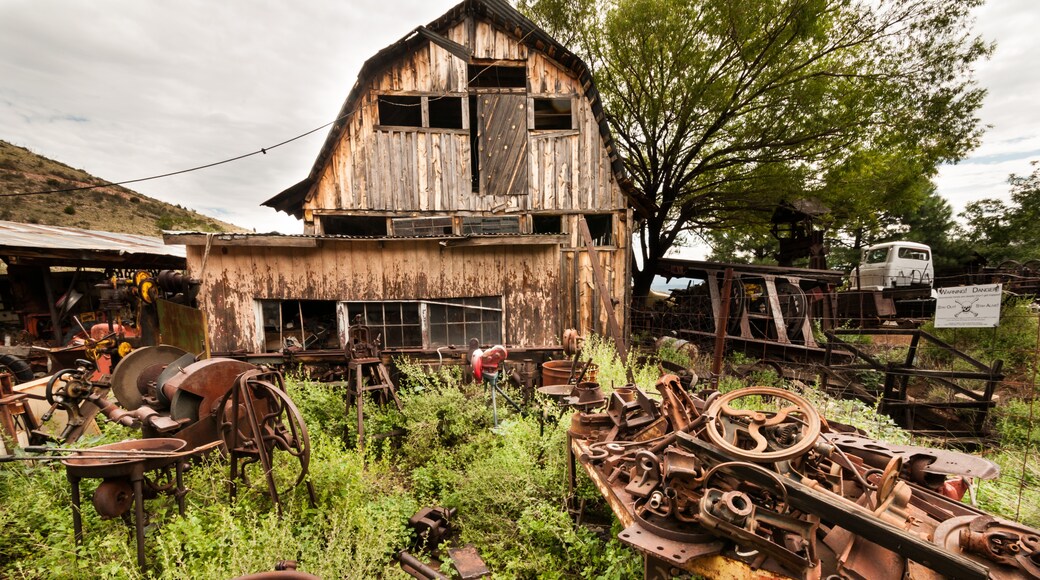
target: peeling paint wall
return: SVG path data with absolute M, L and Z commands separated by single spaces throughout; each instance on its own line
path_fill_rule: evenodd
M 253 246 L 213 246 L 202 270 L 203 246 L 188 246 L 188 268 L 190 275 L 202 279 L 201 306 L 208 314 L 211 344 L 214 351 L 257 350 L 262 341 L 262 329 L 257 328 L 256 299 L 281 299 L 353 301 L 411 300 L 502 295 L 504 304 L 504 331 L 507 344 L 526 346 L 557 344 L 562 331 L 560 320 L 560 252 L 556 245 L 453 247 L 443 247 L 436 240 L 364 241 L 323 240 L 318 248 L 300 248 Z

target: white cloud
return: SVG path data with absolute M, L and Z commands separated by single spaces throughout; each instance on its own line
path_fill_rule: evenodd
M 997 42 L 993 58 L 977 66 L 977 80 L 989 91 L 979 115 L 983 123 L 991 126 L 984 136 L 980 147 L 959 164 L 942 167 L 936 180 L 939 193 L 948 199 L 956 212 L 960 212 L 969 201 L 985 198 L 1008 199 L 1007 179 L 1010 173 L 1025 174 L 1031 172 L 1030 160 L 1040 159 L 1040 108 L 1036 105 L 1040 92 L 1040 70 L 1035 61 L 1040 51 L 1040 5 L 1034 0 L 992 0 L 977 11 L 977 31 L 988 40 Z
M 2 0 L 0 8 L 0 137 L 108 180 L 123 180 L 170 172 L 252 152 L 332 121 L 365 59 L 455 5 L 457 0 L 309 0 L 303 3 L 268 0 L 91 0 Z M 1040 157 L 1040 69 L 1033 61 L 1040 52 L 1040 5 L 1034 0 L 992 0 L 978 11 L 978 32 L 999 44 L 992 60 L 978 65 L 978 81 L 989 90 L 980 118 L 992 126 L 978 150 L 960 164 L 942 168 L 937 183 L 958 211 L 968 200 L 1006 195 L 1008 172 L 1027 173 L 1029 159 Z M 264 155 L 203 171 L 133 185 L 144 194 L 220 216 L 259 231 L 300 232 L 300 222 L 258 204 L 305 177 L 327 132 L 322 131 Z
M 160 0 L 4 0 L 0 10 L 0 137 L 108 180 L 121 181 L 180 170 L 256 151 L 332 121 L 354 82 L 362 63 L 381 49 L 448 10 L 456 1 L 388 0 L 282 2 L 246 0 L 164 2 Z M 240 162 L 131 186 L 144 194 L 210 214 L 259 231 L 300 232 L 300 222 L 258 204 L 307 176 L 327 129 L 299 141 Z

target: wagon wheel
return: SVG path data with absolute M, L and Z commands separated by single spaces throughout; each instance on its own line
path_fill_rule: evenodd
M 804 292 L 798 285 L 787 282 L 778 282 L 776 286 L 781 313 L 786 324 L 785 329 L 790 340 L 799 340 L 802 336 L 803 324 L 808 312 L 808 301 Z
M 711 442 L 738 458 L 758 463 L 768 463 L 795 458 L 814 446 L 821 430 L 821 420 L 819 414 L 805 399 L 785 390 L 769 387 L 750 387 L 729 392 L 716 398 L 705 412 L 707 419 L 706 431 Z M 736 408 L 731 404 L 736 402 L 738 407 L 751 405 L 766 406 L 772 404 L 776 410 L 751 410 Z
M 1031 259 L 1023 264 L 1022 269 L 1024 275 L 1031 276 L 1040 276 L 1040 259 Z
M 246 371 L 236 381 L 236 385 L 223 398 L 218 408 L 223 410 L 221 421 L 221 435 L 231 455 L 232 495 L 235 491 L 235 477 L 240 478 L 247 487 L 257 488 L 266 484 L 267 493 L 280 508 L 279 497 L 305 481 L 309 466 L 310 446 L 308 434 L 302 416 L 289 397 L 279 387 L 282 378 L 276 373 L 266 373 L 259 371 Z
M 1022 269 L 1022 264 L 1016 260 L 1008 259 L 1010 260 L 1005 260 L 998 264 L 996 269 L 999 271 L 1009 271 L 1014 273 L 1018 273 Z

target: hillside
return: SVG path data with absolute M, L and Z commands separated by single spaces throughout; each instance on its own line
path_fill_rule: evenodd
M 158 236 L 162 230 L 219 231 L 246 231 L 239 227 L 198 213 L 193 210 L 159 201 L 120 186 L 106 186 L 98 189 L 34 196 L 0 197 L 0 220 L 91 229 L 116 232 Z M 36 154 L 21 147 L 0 140 L 0 194 L 61 189 L 101 184 L 106 181 L 80 170 Z

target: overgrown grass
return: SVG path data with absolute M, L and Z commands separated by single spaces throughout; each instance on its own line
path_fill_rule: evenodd
M 317 508 L 310 507 L 302 488 L 286 497 L 284 515 L 279 518 L 267 498 L 255 490 L 240 488 L 237 501 L 228 503 L 228 465 L 217 457 L 195 465 L 188 474 L 188 516 L 178 518 L 174 500 L 167 498 L 147 501 L 151 524 L 147 532 L 148 568 L 144 578 L 224 578 L 271 569 L 278 559 L 297 559 L 302 570 L 327 578 L 404 578 L 392 555 L 412 542 L 406 519 L 420 507 L 435 504 L 457 509 L 458 544 L 474 543 L 497 578 L 627 578 L 640 576 L 641 557 L 615 540 L 618 531 L 579 526 L 567 512 L 566 420 L 541 422 L 539 413 L 521 416 L 499 403 L 499 427 L 494 427 L 487 393 L 481 386 L 464 384 L 457 368 L 431 372 L 425 365 L 398 360 L 403 411 L 366 406 L 366 431 L 371 433 L 400 428 L 406 435 L 371 443 L 362 454 L 342 439 L 343 433 L 352 431 L 354 415 L 345 411 L 342 390 L 294 376 L 287 381 L 288 392 L 305 417 L 312 443 L 310 477 L 317 494 Z M 133 542 L 121 520 L 101 520 L 87 503 L 98 481 L 83 480 L 85 545 L 77 549 L 73 543 L 68 484 L 61 466 L 10 463 L 0 466 L 0 524 L 5 532 L 0 547 L 0 578 L 139 578 Z M 1001 480 L 980 484 L 977 498 L 984 508 L 1031 525 L 1040 524 L 1039 472 L 1034 453 L 1040 435 L 1028 428 L 1028 407 L 1016 403 L 1000 410 L 1007 445 L 990 455 L 1005 471 Z M 861 428 L 873 437 L 894 442 L 908 442 L 910 438 L 887 417 L 860 402 L 835 400 L 812 387 L 785 381 L 765 369 L 743 381 L 724 375 L 721 390 L 759 384 L 790 389 L 808 398 L 824 417 Z M 584 350 L 600 368 L 600 382 L 607 386 L 625 384 L 628 372 L 607 341 L 592 337 Z M 628 361 L 637 385 L 651 393 L 659 374 L 654 362 L 638 365 L 633 357 Z M 580 478 L 576 495 L 590 502 L 588 510 L 610 513 L 587 478 Z M 135 435 L 132 431 L 108 425 L 102 442 Z
M 493 430 L 490 407 L 482 387 L 462 384 L 457 372 L 426 374 L 423 367 L 403 361 L 402 412 L 380 410 L 371 404 L 369 421 L 404 428 L 407 435 L 368 446 L 364 454 L 346 446 L 341 437 L 354 415 L 346 416 L 340 390 L 295 376 L 287 380 L 287 389 L 306 420 L 313 446 L 309 477 L 317 492 L 317 508 L 310 507 L 301 488 L 286 497 L 284 515 L 279 517 L 267 497 L 255 490 L 240 488 L 236 502 L 228 503 L 228 464 L 217 457 L 196 464 L 186 475 L 188 508 L 186 518 L 177 517 L 176 504 L 170 497 L 145 502 L 151 518 L 146 537 L 148 568 L 143 577 L 137 568 L 135 547 L 122 520 L 101 520 L 88 503 L 98 481 L 82 480 L 85 545 L 77 549 L 73 541 L 69 486 L 61 466 L 9 463 L 0 468 L 0 522 L 5 532 L 0 547 L 0 578 L 226 578 L 271 569 L 279 559 L 297 559 L 301 569 L 325 578 L 407 578 L 393 559 L 394 552 L 409 547 L 412 540 L 406 521 L 421 505 L 442 505 L 458 509 L 459 542 L 475 544 L 497 577 L 627 578 L 638 575 L 642 562 L 634 552 L 573 522 L 566 510 L 566 421 L 542 426 L 536 416 L 522 417 L 499 405 L 500 426 Z M 137 435 L 129 430 L 109 427 L 105 441 Z

